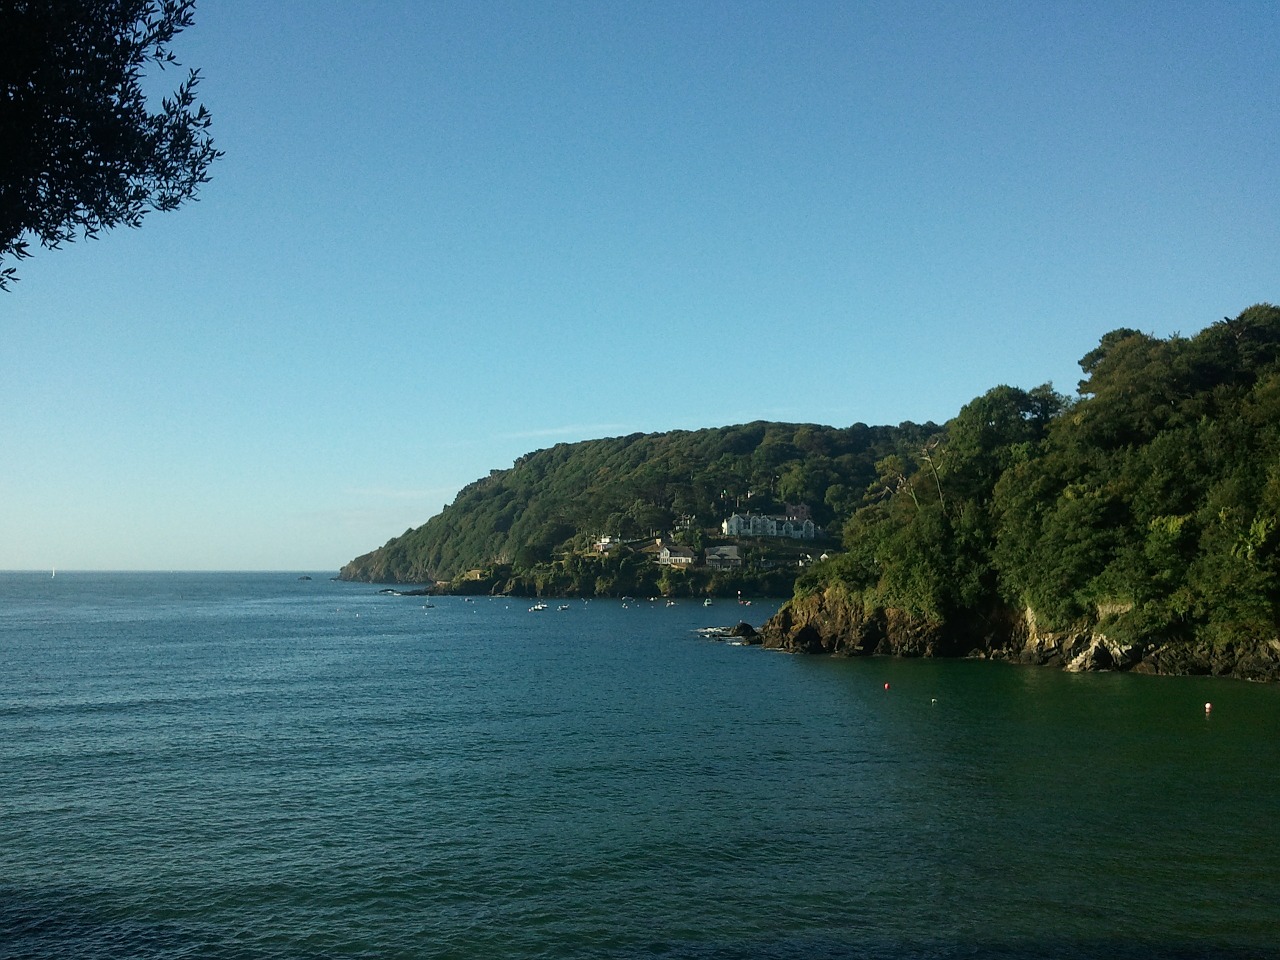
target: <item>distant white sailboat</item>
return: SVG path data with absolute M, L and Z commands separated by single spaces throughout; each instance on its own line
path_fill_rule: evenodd
M 51 568 L 51 579 L 56 577 L 56 566 L 55 568 Z

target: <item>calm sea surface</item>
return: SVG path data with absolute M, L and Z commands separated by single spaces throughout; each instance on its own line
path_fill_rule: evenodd
M 374 587 L 275 574 L 45 574 L 0 574 L 0 958 L 784 958 L 1280 958 L 1280 689 L 1228 680 L 1069 674 L 1008 664 L 804 658 L 703 640 L 695 628 L 765 618 L 776 605 L 587 602 L 530 613 L 527 601 L 379 596 Z

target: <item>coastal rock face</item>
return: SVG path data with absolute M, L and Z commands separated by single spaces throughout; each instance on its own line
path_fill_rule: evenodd
M 1268 638 L 1247 644 L 1215 645 L 1155 640 L 1149 643 L 1119 644 L 1093 628 L 1057 632 L 1039 629 L 1033 611 L 997 611 L 966 624 L 945 624 L 924 620 L 896 609 L 866 608 L 860 598 L 836 585 L 821 592 L 787 602 L 760 630 L 763 646 L 792 652 L 849 656 L 882 655 L 990 658 L 1057 667 L 1071 672 L 1111 670 L 1156 674 L 1227 676 L 1252 680 L 1280 681 L 1280 638 Z
M 836 585 L 820 593 L 789 601 L 761 630 L 764 646 L 793 652 L 820 653 L 850 656 L 885 654 L 904 656 L 956 656 L 967 652 L 962 638 L 942 625 L 911 617 L 899 610 L 878 608 L 868 610 L 858 599 Z
M 404 584 L 426 584 L 434 581 L 425 567 L 418 564 L 407 565 L 397 565 L 392 558 L 370 553 L 354 559 L 339 570 L 338 579 L 343 581 L 377 583 Z

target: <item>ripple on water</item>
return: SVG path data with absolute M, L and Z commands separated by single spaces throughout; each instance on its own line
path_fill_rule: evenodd
M 1203 684 L 1140 677 L 1072 678 L 1000 665 L 810 660 L 704 641 L 693 633 L 716 609 L 626 610 L 597 603 L 558 618 L 442 598 L 431 611 L 352 585 L 234 577 L 204 583 L 197 611 L 144 577 L 97 584 L 94 602 L 42 610 L 38 635 L 0 623 L 8 671 L 0 676 L 0 958 L 212 958 L 744 958 L 1060 958 L 1276 958 L 1273 906 L 1280 897 L 1280 866 L 1255 829 L 1278 814 L 1276 691 L 1243 685 L 1214 685 L 1214 726 L 1183 714 L 1206 699 Z M 107 604 L 112 589 L 137 594 Z

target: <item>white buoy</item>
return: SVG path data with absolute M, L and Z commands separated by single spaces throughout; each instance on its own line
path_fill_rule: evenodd
M 1205 711 L 1206 715 L 1212 711 L 1212 705 L 1210 702 L 1206 702 L 1204 706 Z

